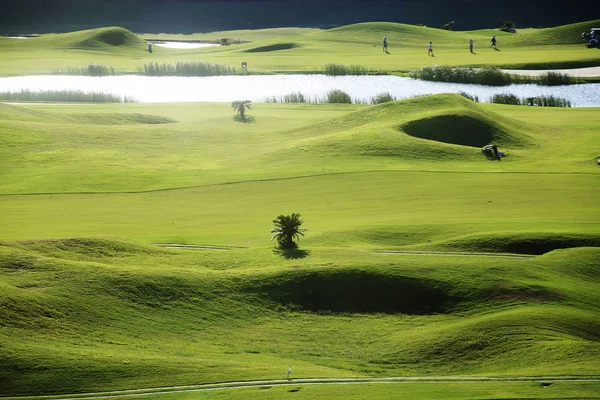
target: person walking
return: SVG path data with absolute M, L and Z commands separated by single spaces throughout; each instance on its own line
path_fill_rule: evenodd
M 497 49 L 497 44 L 496 35 L 493 35 L 493 36 L 490 42 L 491 44 L 490 48 L 491 47 L 493 47 L 496 51 Z
M 434 56 L 432 42 L 430 42 L 428 46 L 428 57 L 430 54 L 433 58 Z
M 289 368 L 286 374 L 286 376 L 288 380 L 291 379 L 292 367 L 293 366 L 289 366 Z
M 388 47 L 387 38 L 385 35 L 383 38 L 383 52 L 388 53 Z
M 474 54 L 474 48 L 473 50 L 474 44 L 474 40 L 471 38 L 469 41 L 469 47 L 470 53 Z

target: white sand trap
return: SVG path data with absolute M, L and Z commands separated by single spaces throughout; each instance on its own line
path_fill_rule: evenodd
M 517 75 L 530 76 L 538 76 L 544 73 L 553 72 L 565 74 L 569 75 L 573 77 L 600 77 L 600 66 L 595 67 L 582 68 L 566 69 L 559 69 L 537 70 L 501 70 L 504 72 Z
M 15 36 L 9 36 L 5 38 L 14 39 L 29 39 L 29 37 Z

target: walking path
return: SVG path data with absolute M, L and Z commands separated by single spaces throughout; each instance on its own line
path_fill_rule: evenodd
M 213 383 L 209 384 L 148 388 L 133 389 L 104 392 L 69 394 L 42 396 L 28 396 L 0 397 L 0 400 L 65 400 L 88 399 L 105 399 L 164 394 L 197 392 L 230 389 L 259 388 L 266 388 L 276 386 L 334 385 L 365 384 L 390 384 L 433 383 L 479 382 L 483 383 L 496 382 L 508 383 L 527 382 L 551 383 L 560 382 L 600 382 L 600 377 L 587 377 L 525 376 L 500 378 L 496 377 L 482 377 L 462 376 L 454 377 L 441 376 L 437 377 L 398 377 L 376 378 L 320 378 L 264 380 Z
M 518 70 L 504 69 L 501 71 L 508 73 L 517 75 L 530 76 L 538 76 L 544 73 L 551 72 L 555 72 L 569 75 L 575 77 L 600 77 L 600 66 L 595 67 L 582 68 L 566 69 L 558 69 L 536 70 Z

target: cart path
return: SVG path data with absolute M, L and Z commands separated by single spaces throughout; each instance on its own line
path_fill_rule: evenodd
M 437 377 L 398 377 L 376 378 L 314 378 L 241 381 L 179 386 L 134 389 L 100 392 L 37 396 L 24 396 L 0 397 L 0 400 L 63 400 L 124 398 L 138 396 L 146 396 L 177 393 L 184 393 L 231 389 L 260 388 L 268 388 L 276 386 L 336 385 L 363 384 L 390 384 L 433 383 L 479 382 L 484 383 L 495 382 L 508 383 L 531 382 L 545 382 L 549 383 L 562 382 L 600 382 L 600 377 L 538 376 L 524 376 L 500 378 L 496 377 L 484 377 L 462 376 L 452 377 L 441 376 Z
M 537 255 L 527 254 L 505 253 L 479 252 L 457 252 L 435 251 L 396 250 L 368 250 L 362 249 L 362 251 L 369 251 L 373 254 L 390 255 L 421 256 L 463 257 L 480 257 L 503 258 L 524 258 L 526 259 L 535 257 Z M 154 243 L 154 245 L 164 248 L 172 249 L 187 250 L 221 251 L 225 251 L 235 249 L 247 249 L 247 247 L 235 246 L 229 246 L 205 244 L 189 244 L 167 243 Z
M 551 72 L 555 72 L 569 75 L 575 77 L 600 77 L 600 66 L 595 67 L 580 68 L 566 69 L 554 69 L 538 70 L 504 69 L 501 71 L 508 73 L 517 75 L 530 76 L 538 76 L 544 73 Z

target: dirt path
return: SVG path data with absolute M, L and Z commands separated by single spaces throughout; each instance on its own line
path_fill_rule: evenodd
M 424 251 L 405 251 L 384 250 L 380 251 L 373 251 L 374 254 L 410 255 L 435 256 L 458 257 L 481 257 L 504 258 L 532 258 L 536 255 L 521 254 L 505 253 L 485 253 L 477 252 L 479 253 L 456 252 L 446 252 Z
M 575 77 L 585 77 L 589 78 L 594 77 L 600 77 L 600 66 L 595 67 L 582 68 L 566 69 L 558 69 L 536 70 L 512 70 L 508 69 L 502 70 L 504 72 L 517 75 L 530 76 L 538 76 L 544 73 L 551 72 L 556 72 L 569 75 Z
M 49 396 L 28 396 L 0 397 L 1 400 L 63 400 L 120 398 L 178 393 L 184 393 L 231 389 L 258 388 L 266 388 L 278 386 L 334 385 L 365 384 L 395 384 L 428 383 L 484 382 L 500 382 L 507 383 L 530 382 L 548 383 L 563 382 L 600 382 L 600 377 L 560 377 L 552 376 L 546 377 L 526 376 L 501 378 L 495 377 L 474 377 L 470 376 L 454 377 L 439 376 L 441 377 L 399 377 L 377 378 L 327 378 L 262 380 L 205 384 L 123 390 L 106 392 L 68 394 Z

